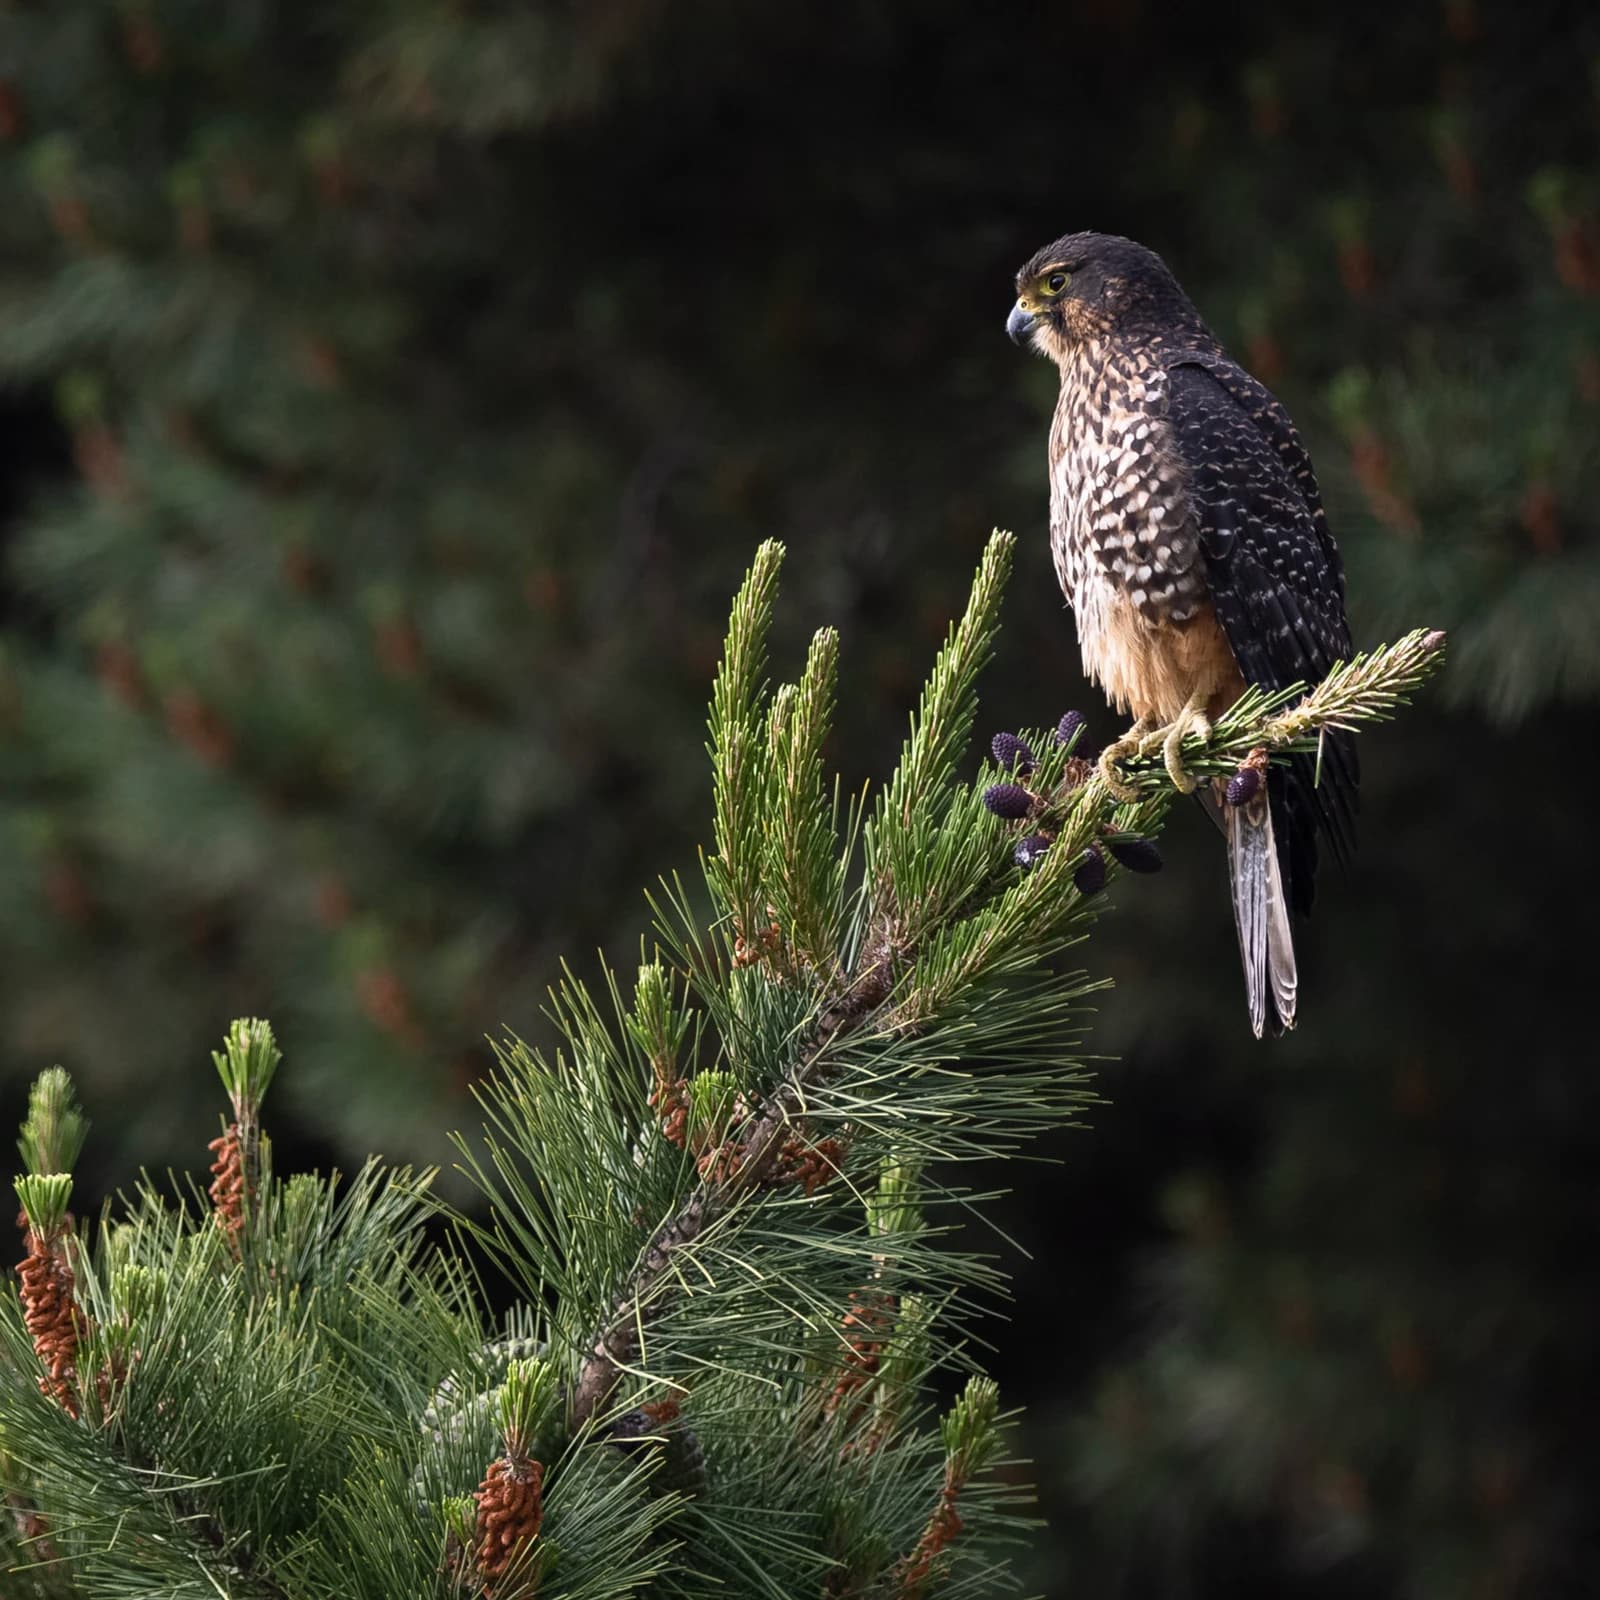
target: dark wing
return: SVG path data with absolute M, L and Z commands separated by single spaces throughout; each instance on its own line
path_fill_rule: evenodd
M 1349 638 L 1343 615 L 1346 587 L 1343 562 L 1329 527 L 1312 463 L 1291 417 L 1269 389 L 1218 349 L 1186 353 L 1174 361 L 1208 373 L 1248 416 L 1277 454 L 1310 513 L 1317 540 L 1335 577 L 1340 604 L 1338 618 L 1343 634 L 1340 659 L 1349 657 Z
M 1214 609 L 1247 682 L 1272 690 L 1320 680 L 1334 663 L 1351 655 L 1342 562 L 1328 530 L 1310 461 L 1286 412 L 1271 393 L 1221 353 L 1193 352 L 1178 357 L 1169 368 L 1169 419 L 1174 444 L 1182 459 Z M 1328 735 L 1318 784 L 1315 757 L 1301 756 L 1271 778 L 1280 862 L 1295 910 L 1310 910 L 1320 833 L 1327 836 L 1340 860 L 1353 849 L 1358 771 L 1351 738 Z

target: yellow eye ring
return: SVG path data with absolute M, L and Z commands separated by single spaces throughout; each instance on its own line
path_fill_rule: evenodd
M 1058 297 L 1067 287 L 1071 280 L 1071 273 L 1064 271 L 1055 271 L 1040 281 L 1039 292 L 1046 297 Z

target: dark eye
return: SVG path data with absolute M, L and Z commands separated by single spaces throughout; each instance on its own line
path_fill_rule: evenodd
M 1059 296 L 1071 281 L 1071 274 L 1064 271 L 1057 271 L 1048 275 L 1041 285 L 1043 292 L 1048 296 Z

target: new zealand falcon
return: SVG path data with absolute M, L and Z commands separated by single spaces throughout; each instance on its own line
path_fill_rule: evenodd
M 1160 257 L 1128 239 L 1080 232 L 1039 250 L 1016 276 L 1017 301 L 1006 324 L 1012 339 L 1056 362 L 1062 383 L 1049 437 L 1051 547 L 1060 584 L 1075 614 L 1085 670 L 1136 723 L 1101 756 L 1102 770 L 1115 791 L 1124 788 L 1118 762 L 1160 748 L 1175 786 L 1187 793 L 1198 787 L 1181 763 L 1184 734 L 1202 731 L 1251 684 L 1271 690 L 1316 681 L 1351 652 L 1342 562 L 1327 523 L 1311 461 L 1283 405 L 1227 355 Z M 1290 917 L 1310 910 L 1321 834 L 1342 858 L 1351 849 L 1358 775 L 1353 742 L 1340 734 L 1327 739 L 1320 778 L 1311 756 L 1271 769 L 1258 796 L 1239 808 L 1222 805 L 1220 783 L 1201 795 L 1226 832 L 1235 917 L 1254 1032 L 1294 1026 L 1298 980 Z

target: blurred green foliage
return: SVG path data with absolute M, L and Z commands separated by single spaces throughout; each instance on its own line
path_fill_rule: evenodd
M 304 1135 L 343 1152 L 436 1157 L 501 1024 L 538 1036 L 540 999 L 561 955 L 629 947 L 645 923 L 638 889 L 706 841 L 701 712 L 727 593 L 762 535 L 788 541 L 794 612 L 840 621 L 841 768 L 861 777 L 890 765 L 921 663 L 993 522 L 1024 539 L 1000 663 L 982 687 L 997 721 L 1044 723 L 1085 697 L 1045 546 L 1044 430 L 1055 376 L 1002 338 L 1012 268 L 1048 237 L 1087 224 L 1160 248 L 1240 357 L 1285 396 L 1310 440 L 1349 565 L 1357 639 L 1449 627 L 1455 711 L 1368 740 L 1364 853 L 1310 933 L 1304 1028 L 1269 1051 L 1248 1049 L 1217 851 L 1197 821 L 1165 879 L 1122 897 L 1099 1044 L 1120 1052 L 1099 1147 L 1030 1186 L 1016 1219 L 1048 1269 L 1000 1340 L 1040 1400 L 1039 1472 L 1082 1592 L 1108 1595 L 1267 1592 L 1501 1596 L 1587 1593 L 1598 1555 L 1582 1530 L 1581 1331 L 1596 1309 L 1585 956 L 1600 638 L 1600 163 L 1600 34 L 1579 8 L 1489 0 L 1228 11 L 1070 1 L 1037 14 L 877 3 L 753 11 L 724 0 L 260 5 L 251 0 L 59 0 L 0 9 L 0 376 L 12 392 L 0 696 L 0 1068 L 19 1111 L 25 1079 L 56 1059 L 73 1068 L 97 1126 L 89 1162 L 187 1160 L 211 1129 L 189 1063 L 231 1014 L 273 1014 L 293 1050 Z

